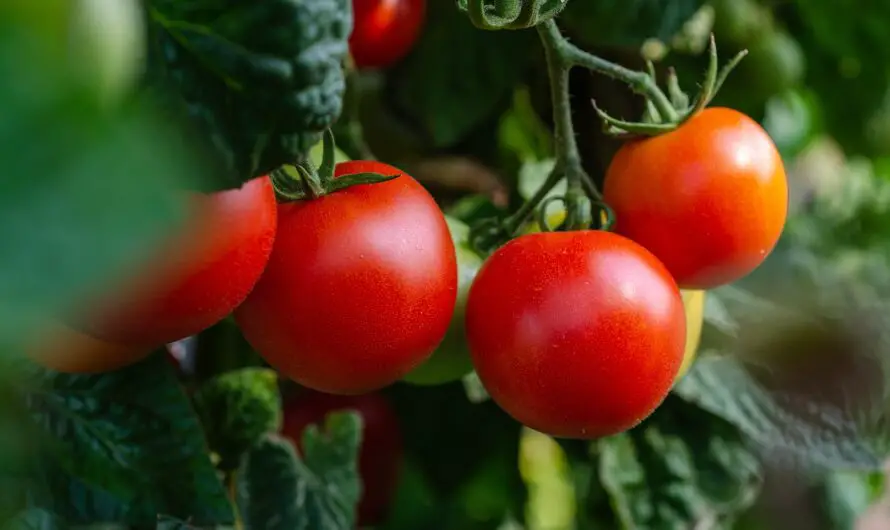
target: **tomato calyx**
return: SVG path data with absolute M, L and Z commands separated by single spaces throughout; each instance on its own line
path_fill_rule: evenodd
M 595 100 L 591 102 L 595 111 L 603 122 L 603 130 L 607 135 L 624 139 L 654 136 L 675 130 L 708 106 L 719 91 L 731 72 L 747 54 L 748 50 L 743 50 L 737 54 L 720 69 L 715 39 L 712 33 L 709 42 L 709 60 L 702 85 L 694 101 L 690 102 L 690 98 L 680 87 L 676 71 L 672 68 L 667 71 L 667 95 L 655 85 L 654 89 L 661 96 L 658 98 L 646 97 L 646 108 L 642 121 L 636 122 L 623 120 L 613 117 L 597 106 Z M 656 75 L 653 61 L 647 61 L 647 71 L 645 75 L 655 84 Z
M 330 129 L 326 129 L 323 138 L 323 152 L 321 164 L 317 169 L 307 158 L 293 164 L 285 165 L 273 171 L 270 175 L 280 202 L 316 199 L 325 195 L 357 185 L 382 183 L 400 177 L 400 173 L 389 175 L 367 172 L 344 175 L 334 179 L 335 164 L 335 151 L 336 145 L 334 136 Z

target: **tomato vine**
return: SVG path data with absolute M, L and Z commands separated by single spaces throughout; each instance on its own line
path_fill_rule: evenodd
M 553 114 L 556 161 L 551 173 L 532 197 L 503 222 L 489 220 L 473 227 L 472 243 L 481 252 L 488 251 L 516 235 L 522 226 L 538 211 L 538 223 L 544 231 L 553 229 L 547 221 L 546 207 L 553 201 L 563 202 L 565 217 L 558 230 L 575 230 L 593 227 L 609 230 L 614 222 L 614 212 L 603 200 L 603 196 L 588 173 L 583 168 L 572 117 L 569 86 L 569 71 L 575 67 L 581 67 L 623 82 L 635 93 L 646 99 L 646 112 L 642 121 L 636 122 L 615 118 L 592 103 L 608 134 L 626 139 L 663 134 L 675 130 L 701 111 L 711 102 L 730 73 L 747 54 L 745 49 L 735 55 L 723 68 L 719 68 L 715 38 L 710 36 L 709 61 L 700 92 L 692 102 L 680 87 L 676 73 L 670 69 L 667 79 L 667 92 L 658 86 L 653 62 L 647 62 L 647 71 L 635 71 L 574 46 L 562 33 L 553 17 L 539 17 L 528 23 L 535 26 L 546 58 Z M 519 2 L 502 9 L 496 17 L 481 25 L 487 29 L 502 29 L 511 27 L 504 22 L 507 13 L 518 16 Z M 475 24 L 480 25 L 480 13 L 489 13 L 481 1 L 468 1 L 465 8 Z M 564 178 L 568 187 L 562 196 L 548 198 L 553 190 Z

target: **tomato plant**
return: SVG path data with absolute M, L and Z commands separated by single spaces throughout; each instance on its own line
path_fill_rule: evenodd
M 396 381 L 426 360 L 443 338 L 451 320 L 457 296 L 457 267 L 454 247 L 445 218 L 428 192 L 410 176 L 380 162 L 352 161 L 337 164 L 335 177 L 370 172 L 400 176 L 379 184 L 353 186 L 313 200 L 290 202 L 279 206 L 277 239 L 267 268 L 250 296 L 234 313 L 239 326 L 256 350 L 281 372 L 304 386 L 330 393 L 357 394 L 372 391 Z
M 391 66 L 403 58 L 411 49 L 421 33 L 426 13 L 426 0 L 353 0 L 354 26 L 349 41 L 350 51 L 357 68 L 385 68 Z
M 282 433 L 301 447 L 303 432 L 307 426 L 322 423 L 330 412 L 345 411 L 356 411 L 362 419 L 362 440 L 358 458 L 358 464 L 362 487 L 357 519 L 359 526 L 364 527 L 378 524 L 385 520 L 395 496 L 403 458 L 403 443 L 398 417 L 384 396 L 378 393 L 350 396 L 333 395 L 316 392 L 306 392 L 295 396 L 284 403 Z
M 190 218 L 180 232 L 169 240 L 122 285 L 100 296 L 95 303 L 89 305 L 88 318 L 78 323 L 85 331 L 103 339 L 121 344 L 155 346 L 176 341 L 202 331 L 224 318 L 245 299 L 259 278 L 267 263 L 275 236 L 277 214 L 274 191 L 267 176 L 247 182 L 242 188 L 205 195 L 191 195 Z
M 890 110 L 890 5 L 879 2 L 720 0 L 306 0 L 115 0 L 0 1 L 0 159 L 4 173 L 0 205 L 0 393 L 0 527 L 9 528 L 424 530 L 766 529 L 795 526 L 850 528 L 881 490 L 888 446 L 886 334 L 890 288 L 890 165 L 867 140 L 879 136 Z M 779 453 L 796 465 L 765 468 Z M 806 107 L 806 135 L 798 132 L 801 107 Z
M 657 137 L 628 142 L 622 146 L 610 164 L 606 175 L 604 198 L 616 213 L 616 231 L 642 244 L 662 261 L 682 288 L 707 289 L 735 281 L 747 275 L 763 262 L 777 243 L 785 224 L 788 208 L 788 184 L 783 162 L 773 142 L 761 126 L 745 115 L 726 108 L 709 108 L 695 116 L 674 131 Z
M 559 437 L 596 438 L 629 429 L 649 415 L 667 395 L 682 362 L 686 331 L 683 304 L 678 288 L 662 264 L 642 247 L 623 237 L 608 232 L 590 231 L 523 235 L 500 248 L 484 264 L 470 290 L 466 317 L 467 335 L 476 371 L 495 401 L 519 421 L 539 431 Z

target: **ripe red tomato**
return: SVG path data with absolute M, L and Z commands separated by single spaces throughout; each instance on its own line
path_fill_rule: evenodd
M 385 397 L 376 393 L 354 396 L 339 396 L 314 392 L 308 392 L 284 403 L 282 434 L 293 441 L 300 451 L 303 431 L 310 423 L 322 426 L 326 416 L 332 412 L 354 410 L 361 416 L 363 425 L 361 446 L 358 457 L 358 469 L 362 484 L 362 491 L 357 511 L 358 527 L 377 525 L 386 519 L 397 489 L 403 454 L 403 443 L 398 419 Z
M 427 359 L 444 337 L 454 309 L 457 290 L 457 270 L 455 250 L 445 218 L 428 192 L 415 179 L 384 163 L 366 161 L 348 161 L 336 166 L 336 176 L 366 172 L 401 175 L 384 183 L 352 186 L 314 200 L 284 203 L 279 206 L 279 223 L 276 242 L 267 269 L 249 297 L 234 313 L 247 341 L 277 370 L 306 387 L 333 394 L 361 394 L 392 384 Z
M 664 263 L 681 288 L 708 289 L 740 279 L 758 267 L 772 250 L 780 237 L 787 217 L 788 187 L 783 162 L 773 142 L 763 128 L 752 119 L 732 109 L 709 107 L 674 131 L 656 137 L 629 141 L 621 147 L 608 168 L 604 188 L 604 198 L 616 213 L 616 231 L 643 245 Z
M 411 49 L 419 37 L 424 20 L 426 9 L 426 0 L 353 0 L 354 26 L 349 40 L 350 50 L 357 68 L 386 68 L 401 60 Z
M 136 344 L 154 347 L 196 334 L 223 319 L 245 298 L 261 275 L 271 252 L 275 235 L 277 210 L 274 189 L 268 176 L 252 180 L 241 187 L 208 195 L 196 194 L 190 197 L 191 205 L 190 217 L 185 228 L 168 242 L 118 288 L 109 290 L 88 306 L 91 310 L 87 322 L 78 324 L 88 332 L 102 339 L 123 344 Z
M 518 421 L 550 436 L 573 438 L 596 438 L 622 432 L 634 426 L 651 414 L 668 394 L 683 360 L 686 330 L 684 306 L 678 288 L 663 265 L 643 247 L 620 235 L 599 231 L 532 233 L 516 238 L 494 252 L 484 264 L 470 290 L 466 316 L 466 328 L 472 358 L 479 377 L 495 402 Z

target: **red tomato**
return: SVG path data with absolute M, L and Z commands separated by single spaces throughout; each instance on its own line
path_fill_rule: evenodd
M 419 37 L 424 20 L 426 9 L 426 0 L 353 0 L 354 20 L 354 27 L 349 39 L 350 51 L 357 67 L 362 68 L 386 68 L 401 60 L 411 49 Z
M 516 238 L 494 252 L 480 270 L 470 290 L 466 316 L 466 329 L 472 358 L 479 377 L 495 402 L 518 421 L 550 436 L 570 438 L 596 438 L 622 432 L 638 424 L 658 407 L 669 391 L 683 361 L 686 329 L 684 306 L 678 288 L 663 265 L 643 247 L 620 235 L 599 231 L 535 233 Z
M 662 261 L 683 289 L 708 289 L 740 279 L 758 267 L 772 250 L 780 237 L 787 217 L 788 187 L 783 163 L 773 142 L 763 128 L 752 119 L 734 110 L 723 108 L 708 108 L 674 131 L 663 135 L 629 142 L 622 146 L 608 168 L 603 197 L 616 213 L 616 231 L 643 245 Z
M 266 271 L 248 299 L 234 313 L 247 341 L 277 370 L 306 387 L 333 394 L 361 394 L 392 384 L 427 359 L 442 340 L 449 325 L 456 299 L 457 273 L 456 256 L 446 220 L 430 194 L 413 178 L 403 173 L 398 178 L 378 184 L 353 186 L 313 200 L 291 202 L 280 205 L 277 239 Z M 335 176 L 366 172 L 400 174 L 398 169 L 378 162 L 352 161 L 338 164 Z
M 268 176 L 249 181 L 241 188 L 205 195 L 196 194 L 190 198 L 192 210 L 187 225 L 132 276 L 126 279 L 125 286 L 113 290 L 90 306 L 93 310 L 87 323 L 81 324 L 87 331 L 103 339 L 124 344 L 158 346 L 196 334 L 226 317 L 243 301 L 261 275 L 271 252 L 275 235 L 277 210 L 274 190 Z
M 292 440 L 300 450 L 303 430 L 310 424 L 322 426 L 326 416 L 331 412 L 353 410 L 361 416 L 363 424 L 361 445 L 358 457 L 358 469 L 362 484 L 362 491 L 357 512 L 358 525 L 363 527 L 382 523 L 386 518 L 397 489 L 403 451 L 403 444 L 397 416 L 383 396 L 375 393 L 356 396 L 340 396 L 311 392 L 284 403 L 282 434 Z

